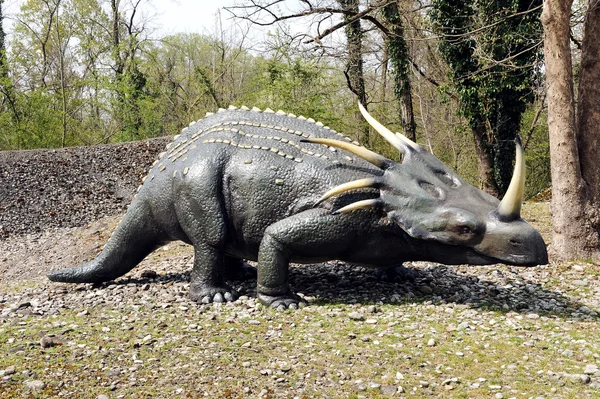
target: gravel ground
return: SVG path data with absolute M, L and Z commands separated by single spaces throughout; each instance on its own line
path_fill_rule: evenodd
M 147 169 L 172 138 L 167 136 L 155 139 L 130 143 L 89 147 L 78 147 L 55 150 L 10 151 L 0 152 L 0 238 L 5 238 L 11 235 L 38 232 L 48 228 L 82 226 L 104 216 L 119 214 L 125 210 Z
M 197 305 L 187 297 L 192 256 L 191 247 L 174 242 L 156 251 L 133 271 L 112 283 L 75 285 L 50 283 L 44 276 L 48 271 L 71 266 L 94 257 L 118 222 L 122 201 L 112 202 L 106 197 L 95 198 L 110 204 L 72 218 L 64 216 L 45 225 L 45 219 L 19 214 L 15 204 L 8 208 L 13 216 L 1 218 L 8 234 L 0 244 L 0 398 L 59 397 L 89 398 L 204 397 L 235 398 L 381 398 L 386 397 L 443 398 L 600 398 L 600 280 L 597 266 L 584 263 L 559 264 L 523 269 L 499 265 L 481 267 L 445 266 L 425 262 L 406 264 L 413 271 L 403 279 L 387 281 L 371 270 L 335 262 L 291 267 L 292 286 L 312 305 L 297 311 L 278 312 L 261 307 L 255 299 L 255 280 L 231 283 L 243 296 L 231 304 Z M 535 223 L 547 232 L 547 204 L 533 204 Z M 132 171 L 131 193 L 141 168 Z M 55 192 L 58 199 L 61 192 L 46 189 L 38 193 Z M 48 203 L 40 193 L 38 202 Z M 94 181 L 112 179 L 107 175 Z M 41 154 L 38 159 L 52 159 Z

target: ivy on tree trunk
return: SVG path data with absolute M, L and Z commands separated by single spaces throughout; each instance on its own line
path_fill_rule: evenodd
M 394 93 L 399 103 L 401 112 L 400 117 L 401 126 L 405 135 L 416 142 L 416 125 L 413 110 L 411 85 L 409 77 L 409 56 L 408 47 L 404 37 L 404 28 L 400 16 L 397 2 L 391 2 L 382 8 L 382 14 L 390 26 L 387 41 L 387 48 L 389 60 L 393 68 L 392 72 L 394 80 Z
M 433 0 L 430 15 L 435 29 L 441 36 L 439 47 L 441 53 L 451 70 L 451 79 L 461 105 L 461 112 L 466 118 L 473 133 L 477 151 L 482 188 L 495 195 L 502 195 L 508 187 L 512 174 L 512 164 L 514 157 L 514 139 L 520 127 L 521 117 L 527 106 L 533 99 L 532 87 L 536 76 L 535 63 L 540 57 L 539 43 L 541 39 L 541 25 L 539 20 L 541 0 L 495 1 Z
M 367 106 L 363 66 L 362 49 L 363 31 L 360 19 L 356 19 L 346 25 L 345 30 L 347 42 L 347 63 L 346 70 L 351 90 L 357 95 L 358 99 L 363 105 Z M 344 21 L 350 21 L 353 14 L 359 13 L 359 0 L 337 0 L 342 8 L 352 13 L 344 14 Z M 354 114 L 358 124 L 361 125 L 362 137 L 358 137 L 361 142 L 368 142 L 369 129 L 358 111 Z

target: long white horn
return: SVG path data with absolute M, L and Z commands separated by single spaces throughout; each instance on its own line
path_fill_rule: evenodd
M 498 214 L 503 218 L 512 219 L 520 218 L 520 213 L 523 201 L 523 197 L 525 184 L 525 166 L 524 153 L 519 134 L 516 137 L 516 160 L 513 175 L 508 189 L 504 197 L 500 203 L 497 209 Z
M 403 135 L 398 133 L 394 134 L 369 114 L 368 112 L 360 102 L 358 102 L 359 109 L 361 113 L 367 122 L 393 146 L 397 149 L 403 153 L 408 149 L 412 149 L 414 150 L 418 149 L 418 144 L 417 144 Z

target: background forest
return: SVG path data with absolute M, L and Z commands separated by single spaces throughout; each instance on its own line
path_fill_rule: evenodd
M 351 136 L 379 152 L 396 157 L 369 129 L 357 114 L 357 96 L 387 127 L 411 136 L 471 182 L 495 194 L 504 194 L 512 173 L 515 134 L 520 133 L 526 148 L 528 167 L 527 197 L 543 191 L 550 183 L 549 161 L 542 57 L 541 1 L 363 1 L 355 0 L 281 1 L 244 0 L 215 16 L 217 26 L 208 34 L 184 33 L 162 36 L 143 18 L 139 8 L 152 5 L 148 0 L 25 0 L 13 15 L 10 35 L 0 28 L 0 151 L 101 144 L 175 134 L 190 122 L 229 104 L 274 108 L 312 117 Z M 575 17 L 573 43 L 577 43 L 578 28 Z M 0 0 L 0 23 L 4 19 Z

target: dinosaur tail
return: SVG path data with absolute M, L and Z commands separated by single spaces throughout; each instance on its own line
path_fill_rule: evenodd
M 151 252 L 161 245 L 160 230 L 156 224 L 149 208 L 143 201 L 134 201 L 113 234 L 99 255 L 93 260 L 75 267 L 59 270 L 48 274 L 48 278 L 52 281 L 74 283 L 97 283 L 112 280 L 127 273 L 139 263 Z

